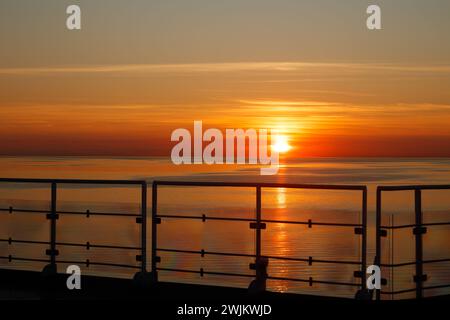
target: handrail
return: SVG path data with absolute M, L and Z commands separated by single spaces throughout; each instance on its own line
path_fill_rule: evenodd
M 403 185 L 399 186 L 378 186 L 377 189 L 383 191 L 411 191 L 420 189 L 421 190 L 443 190 L 450 189 L 450 185 Z
M 48 184 L 52 183 L 61 184 L 88 184 L 111 185 L 141 185 L 142 183 L 146 183 L 146 181 L 140 180 L 119 180 L 97 179 L 52 179 L 30 178 L 0 178 L 0 182 L 21 183 L 37 183 Z
M 174 186 L 195 186 L 202 187 L 200 186 L 209 187 L 215 186 L 218 187 L 241 187 L 246 188 L 250 187 L 273 188 L 284 188 L 307 189 L 335 190 L 358 190 L 362 191 L 368 189 L 363 185 L 347 185 L 313 184 L 280 183 L 260 182 L 225 182 L 203 181 L 184 181 L 162 180 L 154 180 L 153 183 L 155 185 Z

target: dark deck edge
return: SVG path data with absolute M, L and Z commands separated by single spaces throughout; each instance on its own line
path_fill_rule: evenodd
M 158 282 L 149 287 L 144 289 L 137 286 L 133 279 L 124 279 L 84 275 L 81 280 L 81 290 L 67 290 L 66 281 L 69 275 L 63 274 L 49 275 L 45 276 L 42 272 L 5 269 L 0 269 L 0 300 L 41 300 L 50 299 L 65 300 L 80 299 L 84 300 L 125 299 L 143 299 L 151 301 L 188 302 L 215 302 L 234 301 L 238 302 L 254 300 L 263 301 L 287 302 L 294 301 L 352 301 L 352 299 L 288 293 L 266 292 L 259 294 L 249 294 L 247 289 L 231 287 L 226 287 L 207 285 L 166 282 Z

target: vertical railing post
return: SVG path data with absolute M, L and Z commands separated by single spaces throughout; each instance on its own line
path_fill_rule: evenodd
M 152 185 L 152 240 L 152 267 L 151 271 L 153 275 L 153 278 L 156 282 L 157 278 L 157 258 L 158 260 L 157 253 L 157 226 L 158 222 L 157 211 L 157 183 L 154 181 Z
M 261 257 L 261 187 L 257 185 L 256 190 L 256 222 L 257 226 L 255 230 L 256 235 L 255 239 L 256 243 L 255 247 L 256 263 L 257 265 Z
M 53 182 L 51 186 L 51 215 L 50 236 L 50 250 L 51 264 L 54 268 L 56 265 L 56 224 L 57 212 L 56 214 L 57 206 L 57 186 L 56 182 Z
M 416 187 L 415 192 L 415 222 L 416 226 L 414 230 L 415 238 L 416 271 L 416 275 L 415 275 L 414 279 L 416 283 L 416 299 L 422 298 L 422 293 L 423 271 L 423 263 L 422 265 L 423 257 L 422 220 L 422 208 L 421 189 Z
M 256 216 L 255 218 L 256 222 L 250 224 L 250 228 L 255 229 L 255 263 L 250 265 L 250 268 L 255 270 L 255 279 L 250 284 L 248 289 L 250 293 L 257 293 L 262 292 L 266 290 L 267 269 L 268 263 L 268 258 L 261 258 L 261 229 L 265 229 L 265 225 L 261 221 L 261 186 L 257 185 L 256 188 Z
M 144 181 L 141 186 L 141 222 L 142 220 L 141 227 L 141 270 L 144 274 L 145 273 L 147 268 L 147 258 L 146 260 L 147 254 L 147 183 Z
M 380 187 L 377 187 L 376 198 L 376 248 L 375 265 L 379 266 L 381 269 L 381 202 L 381 197 L 382 193 Z M 381 295 L 381 288 L 380 290 L 376 289 L 376 299 L 380 301 Z M 366 274 L 365 270 L 363 274 Z
M 361 247 L 362 253 L 361 252 L 362 257 L 361 270 L 361 288 L 362 290 L 366 289 L 366 279 L 365 274 L 366 276 L 367 256 L 367 252 L 366 254 L 367 248 L 367 188 L 366 186 L 363 190 L 362 199 L 362 243 Z

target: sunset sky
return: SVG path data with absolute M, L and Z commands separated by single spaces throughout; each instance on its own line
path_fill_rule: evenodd
M 0 155 L 61 155 L 170 156 L 170 133 L 178 127 L 192 129 L 194 120 L 202 120 L 205 128 L 273 128 L 286 134 L 293 149 L 289 152 L 292 157 L 328 156 L 425 156 L 450 157 L 450 18 L 450 0 L 347 1 L 323 0 L 310 1 L 288 0 L 151 0 L 98 0 L 94 1 L 32 0 L 1 0 L 0 5 Z M 82 31 L 68 31 L 65 26 L 66 6 L 79 3 L 82 11 Z M 369 31 L 366 27 L 366 9 L 369 4 L 380 4 L 382 11 L 382 31 Z

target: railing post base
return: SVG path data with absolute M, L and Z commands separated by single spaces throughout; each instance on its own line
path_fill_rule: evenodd
M 43 268 L 41 272 L 43 277 L 52 276 L 57 274 L 57 265 L 55 264 L 48 264 Z
M 249 284 L 248 291 L 251 294 L 256 294 L 261 293 L 266 291 L 266 282 L 268 274 L 267 275 L 268 259 L 263 257 L 257 260 L 254 265 L 253 265 L 256 272 L 256 278 Z
M 373 299 L 373 290 L 365 289 L 361 289 L 356 292 L 355 297 L 356 300 L 364 300 L 368 301 Z
M 157 275 L 151 272 L 138 272 L 134 275 L 133 280 L 133 284 L 136 288 L 141 290 L 150 289 L 156 285 L 157 281 Z
M 56 291 L 58 279 L 57 278 L 57 265 L 55 264 L 49 264 L 45 266 L 41 272 L 40 286 L 43 294 L 45 298 L 46 297 L 51 293 Z

